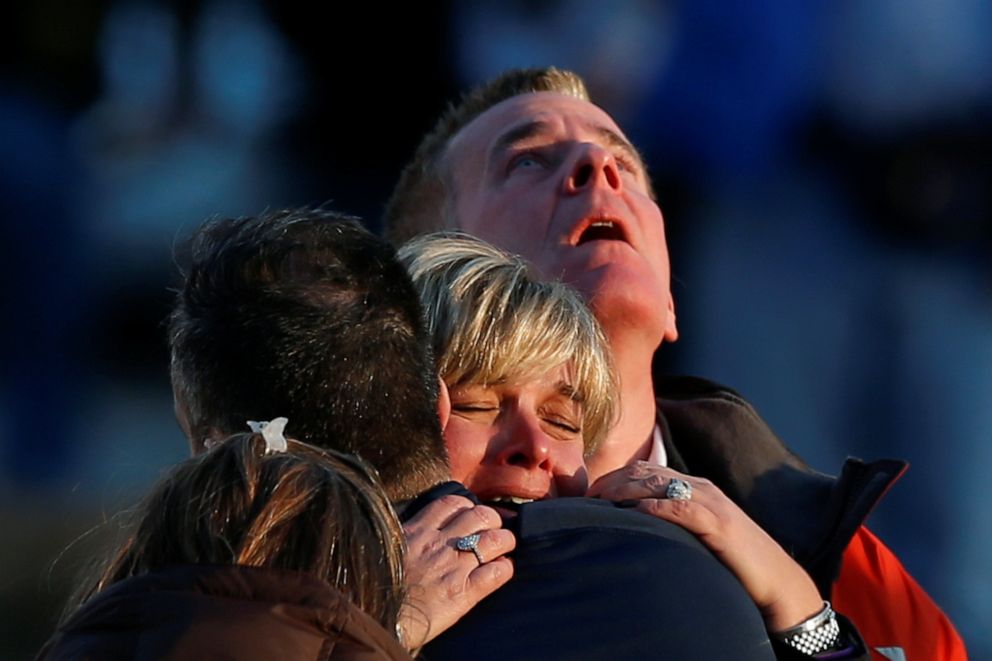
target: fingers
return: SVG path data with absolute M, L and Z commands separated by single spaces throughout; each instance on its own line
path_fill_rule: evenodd
M 455 495 L 447 495 L 428 504 L 405 524 L 404 528 L 416 530 L 422 528 L 438 530 L 445 526 L 452 518 L 464 511 L 475 507 L 474 503 L 467 498 Z
M 680 526 L 694 534 L 734 573 L 761 611 L 770 630 L 778 630 L 800 620 L 809 609 L 818 607 L 819 595 L 810 577 L 780 546 L 717 487 L 707 480 L 682 474 L 671 469 L 642 462 L 636 463 L 604 475 L 591 487 L 588 494 L 615 501 L 636 501 L 635 509 Z M 691 494 L 681 499 L 668 497 L 668 491 L 673 479 L 685 480 L 691 487 Z
M 617 500 L 653 497 L 662 497 L 670 478 L 679 474 L 664 467 L 639 461 L 615 470 L 599 478 L 588 490 L 587 495 L 612 500 Z
M 414 579 L 433 574 L 439 576 L 447 572 L 453 572 L 465 579 L 466 573 L 477 567 L 506 554 L 515 548 L 516 540 L 511 531 L 501 529 L 502 522 L 498 513 L 491 507 L 473 504 L 469 499 L 458 496 L 446 496 L 428 505 L 404 526 L 408 550 L 407 557 L 408 571 Z M 458 541 L 477 533 L 479 537 L 474 548 L 458 549 Z
M 699 536 L 704 536 L 708 535 L 719 527 L 720 522 L 716 514 L 710 509 L 701 503 L 690 500 L 677 500 L 653 498 L 646 498 L 639 501 L 634 509 L 678 525 Z
M 811 578 L 776 542 L 736 508 L 718 512 L 694 500 L 643 499 L 635 506 L 638 510 L 680 526 L 695 534 L 737 578 L 761 611 L 769 630 L 777 631 L 795 625 L 816 610 L 820 603 L 820 596 Z
M 473 605 L 506 584 L 513 576 L 513 564 L 507 557 L 499 557 L 478 567 L 469 574 L 466 588 L 466 592 L 470 594 L 470 598 Z
M 600 497 L 606 499 L 612 499 L 607 494 L 611 493 L 619 487 L 632 482 L 639 482 L 652 475 L 669 476 L 680 476 L 680 474 L 667 468 L 644 461 L 637 461 L 632 464 L 616 469 L 598 478 L 589 488 L 586 495 L 590 497 Z
M 485 564 L 506 554 L 513 550 L 516 544 L 516 539 L 512 532 L 502 529 L 494 529 L 492 530 L 480 531 L 480 538 L 476 548 L 478 555 L 474 558 L 480 565 Z M 464 551 L 462 552 L 470 557 L 474 555 L 471 551 Z
M 513 574 L 513 564 L 504 555 L 515 548 L 516 540 L 512 532 L 501 528 L 501 518 L 493 508 L 474 504 L 462 497 L 445 497 L 429 505 L 404 527 L 407 538 L 406 572 L 409 590 L 407 611 L 419 614 L 419 618 L 408 617 L 403 620 L 404 633 L 410 635 L 404 640 L 426 642 L 450 626 L 481 600 L 509 581 Z M 459 550 L 458 540 L 477 533 L 478 537 L 474 549 Z
M 460 510 L 438 529 L 452 536 L 462 537 L 477 532 L 499 528 L 503 525 L 501 518 L 496 510 L 488 506 L 481 505 L 466 509 Z
M 708 480 L 686 475 L 666 467 L 650 464 L 646 462 L 635 462 L 637 463 L 616 470 L 603 476 L 593 484 L 587 495 L 615 501 L 651 498 L 667 498 L 668 487 L 675 478 L 688 482 L 693 488 L 692 499 L 708 499 L 708 494 L 715 490 Z
M 453 536 L 463 536 L 484 530 L 501 527 L 502 523 L 500 516 L 492 507 L 476 505 L 470 500 L 461 496 L 447 495 L 429 504 L 408 521 L 403 527 L 408 537 L 427 531 L 441 530 Z
M 708 480 L 684 474 L 669 468 L 641 461 L 606 474 L 594 484 L 595 494 L 602 498 L 617 501 L 631 501 L 638 510 L 676 524 L 697 535 L 714 551 L 723 546 L 731 538 L 724 534 L 728 528 L 739 524 L 738 519 L 745 516 L 722 491 Z M 681 498 L 669 496 L 669 490 L 674 480 L 685 482 L 690 486 L 690 494 Z

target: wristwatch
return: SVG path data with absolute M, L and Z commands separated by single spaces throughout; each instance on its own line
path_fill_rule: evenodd
M 823 609 L 811 617 L 799 624 L 786 630 L 771 634 L 778 640 L 788 646 L 806 655 L 813 656 L 834 649 L 838 644 L 840 637 L 840 628 L 836 615 L 828 601 L 824 601 Z

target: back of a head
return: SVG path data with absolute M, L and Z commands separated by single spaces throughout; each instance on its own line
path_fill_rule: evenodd
M 82 598 L 86 598 L 122 580 L 182 565 L 236 565 L 304 572 L 327 582 L 348 600 L 392 631 L 403 599 L 403 536 L 398 520 L 373 473 L 356 459 L 290 440 L 284 452 L 269 452 L 267 442 L 259 434 L 239 434 L 176 466 L 129 515 L 123 527 L 124 539 Z
M 179 415 L 196 453 L 207 439 L 245 430 L 246 419 L 290 418 L 289 435 L 310 443 L 361 456 L 377 469 L 391 499 L 406 499 L 447 478 L 446 458 L 437 413 L 437 378 L 417 294 L 391 246 L 353 219 L 323 210 L 304 209 L 274 212 L 255 217 L 209 221 L 194 234 L 191 244 L 191 259 L 169 323 L 173 386 Z
M 443 158 L 450 140 L 465 126 L 488 109 L 505 100 L 523 94 L 538 92 L 555 92 L 587 101 L 591 99 L 582 78 L 573 72 L 552 67 L 509 70 L 467 92 L 455 103 L 449 105 L 430 132 L 424 136 L 410 162 L 405 166 L 385 208 L 383 223 L 386 235 L 396 246 L 417 235 L 442 229 L 453 229 L 458 227 L 449 216 L 451 190 L 448 181 L 449 174 L 444 167 Z
M 525 382 L 545 375 L 561 365 L 568 365 L 575 398 L 583 403 L 583 432 L 586 454 L 592 453 L 614 423 L 617 387 L 609 347 L 597 321 L 576 292 L 563 283 L 542 281 L 523 259 L 463 233 L 436 233 L 415 238 L 400 248 L 399 256 L 410 272 L 424 305 L 440 373 L 449 387 L 506 382 Z

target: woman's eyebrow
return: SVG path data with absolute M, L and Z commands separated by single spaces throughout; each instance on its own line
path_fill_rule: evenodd
M 584 398 L 580 392 L 576 390 L 574 386 L 564 380 L 557 382 L 556 389 L 558 393 L 567 397 L 571 400 L 582 405 L 584 402 Z

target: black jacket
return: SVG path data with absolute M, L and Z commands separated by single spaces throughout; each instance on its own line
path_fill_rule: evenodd
M 665 377 L 656 375 L 657 416 L 668 455 L 668 463 L 673 469 L 709 479 L 719 487 L 767 532 L 773 536 L 812 576 L 824 598 L 829 599 L 831 585 L 837 575 L 843 553 L 854 534 L 883 495 L 907 468 L 906 461 L 880 460 L 868 464 L 856 459 L 848 459 L 837 478 L 815 471 L 788 449 L 756 412 L 737 392 L 706 380 L 690 377 Z
M 522 505 L 511 526 L 517 536 L 517 548 L 511 555 L 516 570 L 512 581 L 485 599 L 453 627 L 425 647 L 422 657 L 427 661 L 470 658 L 474 661 L 517 659 L 591 659 L 663 657 L 674 659 L 775 659 L 759 612 L 738 581 L 693 535 L 673 524 L 597 499 L 563 498 Z M 426 501 L 447 493 L 471 494 L 450 483 L 420 499 L 404 513 L 408 518 Z

